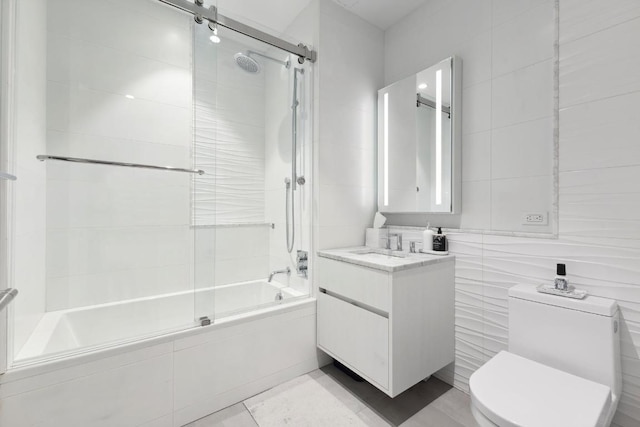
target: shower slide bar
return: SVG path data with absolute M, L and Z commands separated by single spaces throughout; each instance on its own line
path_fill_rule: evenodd
M 220 14 L 219 15 L 216 6 L 205 7 L 202 0 L 195 0 L 195 2 L 190 2 L 186 0 L 157 0 L 159 1 L 194 15 L 196 22 L 201 23 L 205 20 L 209 21 L 209 26 L 213 29 L 217 25 L 224 27 L 283 50 L 296 55 L 299 57 L 298 62 L 302 65 L 306 59 L 312 63 L 316 61 L 317 53 L 301 43 L 296 45 L 230 18 Z
M 36 158 L 41 161 L 50 160 L 62 161 L 78 163 L 93 164 L 126 167 L 147 169 L 168 171 L 189 173 L 201 175 L 205 174 L 204 170 L 196 169 L 189 169 L 166 166 L 161 166 L 141 164 L 120 162 L 89 159 L 58 156 L 44 155 L 37 155 Z

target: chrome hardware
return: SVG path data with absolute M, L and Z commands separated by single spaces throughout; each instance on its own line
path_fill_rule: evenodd
M 568 282 L 566 279 L 560 278 L 559 277 L 555 279 L 554 283 L 555 289 L 563 291 L 568 291 Z
M 281 274 L 285 274 L 289 275 L 291 274 L 291 270 L 288 266 L 286 269 L 278 270 L 271 272 L 268 279 L 268 283 L 270 283 L 275 275 Z
M 187 0 L 157 0 L 188 13 L 196 15 L 201 15 L 203 19 L 247 36 L 296 55 L 299 57 L 298 61 L 301 65 L 306 60 L 312 62 L 316 62 L 317 58 L 317 52 L 309 49 L 306 45 L 302 44 L 296 45 L 287 41 L 252 27 L 240 22 L 218 13 L 216 6 L 210 6 L 208 9 L 193 3 Z
M 11 174 L 4 172 L 0 172 L 0 179 L 13 181 L 17 180 L 17 177 Z
M 206 316 L 202 316 L 204 317 L 200 317 L 199 320 L 201 326 L 207 326 L 211 324 L 211 320 Z
M 410 247 L 409 249 L 410 253 L 416 253 L 416 241 L 410 241 Z
M 299 250 L 297 252 L 296 264 L 297 274 L 302 277 L 307 278 L 308 264 L 308 252 Z
M 177 172 L 183 172 L 197 174 L 201 175 L 205 174 L 204 170 L 179 168 L 170 166 L 161 166 L 141 164 L 120 162 L 89 159 L 59 156 L 45 155 L 37 155 L 36 158 L 41 161 L 50 160 L 64 161 L 69 162 L 90 164 L 94 164 L 126 167 L 159 170 Z
M 0 311 L 2 311 L 18 294 L 18 289 L 9 288 L 1 291 L 0 292 Z
M 402 246 L 403 248 L 402 241 L 402 234 L 400 233 L 390 233 L 392 234 L 388 234 L 387 241 L 387 247 L 385 248 L 392 250 L 402 251 Z M 396 247 L 395 249 L 391 249 L 391 239 L 396 236 Z
M 298 176 L 296 180 L 297 184 L 302 186 L 303 185 L 306 183 L 306 178 L 305 180 L 304 176 Z

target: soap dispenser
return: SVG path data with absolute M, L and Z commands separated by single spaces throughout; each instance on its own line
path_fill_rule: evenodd
M 434 237 L 433 242 L 433 249 L 434 251 L 445 252 L 448 250 L 448 244 L 446 236 L 442 233 L 442 231 L 441 227 L 439 227 L 437 233 Z
M 423 232 L 423 242 L 422 251 L 424 252 L 428 252 L 433 251 L 434 236 L 434 232 L 432 231 L 430 227 L 430 223 L 427 223 L 427 227 Z

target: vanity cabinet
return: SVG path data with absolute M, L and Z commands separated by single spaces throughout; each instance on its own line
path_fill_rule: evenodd
M 341 258 L 338 251 L 321 251 L 316 268 L 319 289 L 317 315 L 317 343 L 318 347 L 390 396 L 394 397 L 454 361 L 454 256 L 449 256 L 427 262 L 409 262 L 403 265 L 390 265 L 372 263 L 356 264 L 358 257 L 351 257 Z

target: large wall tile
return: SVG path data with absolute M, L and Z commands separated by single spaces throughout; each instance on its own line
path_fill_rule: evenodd
M 496 77 L 542 61 L 552 59 L 554 55 L 555 21 L 555 6 L 553 2 L 546 1 L 536 7 L 518 15 L 505 23 L 494 27 L 493 32 L 492 74 Z
M 462 204 L 464 207 L 461 216 L 460 227 L 464 229 L 471 229 L 482 230 L 490 227 L 491 219 L 491 181 L 473 181 L 465 182 L 462 188 Z
M 524 122 L 552 116 L 554 109 L 553 98 L 554 100 L 553 60 L 546 60 L 501 76 L 493 80 L 491 101 L 492 109 L 492 128 L 498 128 Z
M 463 135 L 490 130 L 491 128 L 491 102 L 492 81 L 486 81 L 476 85 L 468 87 L 463 91 L 462 98 L 462 114 L 464 118 L 462 129 Z
M 635 73 L 630 71 L 640 69 L 640 40 L 637 35 L 640 31 L 640 17 L 609 28 L 605 31 L 599 31 L 571 42 L 564 43 L 560 51 L 560 67 L 561 91 L 560 104 L 561 108 L 609 97 L 626 94 L 640 90 L 640 82 Z
M 484 131 L 463 136 L 462 165 L 462 181 L 474 181 L 487 180 L 491 179 L 492 144 L 491 137 L 491 131 Z
M 636 184 L 640 171 L 640 166 L 631 166 L 615 168 L 595 169 L 561 173 L 560 203 L 560 229 L 561 235 L 574 236 L 591 236 L 598 234 L 614 238 L 627 239 L 640 239 L 640 191 Z
M 553 136 L 553 119 L 550 117 L 492 130 L 491 139 L 491 179 L 497 179 L 553 175 L 553 159 L 548 156 L 554 151 Z M 541 190 L 548 193 L 548 187 Z
M 587 2 L 580 0 L 563 0 L 559 2 L 560 8 L 560 18 L 561 22 L 560 31 L 560 42 L 564 44 L 625 22 L 640 17 L 640 6 L 636 0 L 594 0 Z
M 607 98 L 562 109 L 560 113 L 560 125 L 561 129 L 559 150 L 561 171 L 576 171 L 584 169 L 605 168 L 636 165 L 640 164 L 640 147 L 637 142 L 640 137 L 640 123 L 636 106 L 640 105 L 640 91 L 628 94 Z

